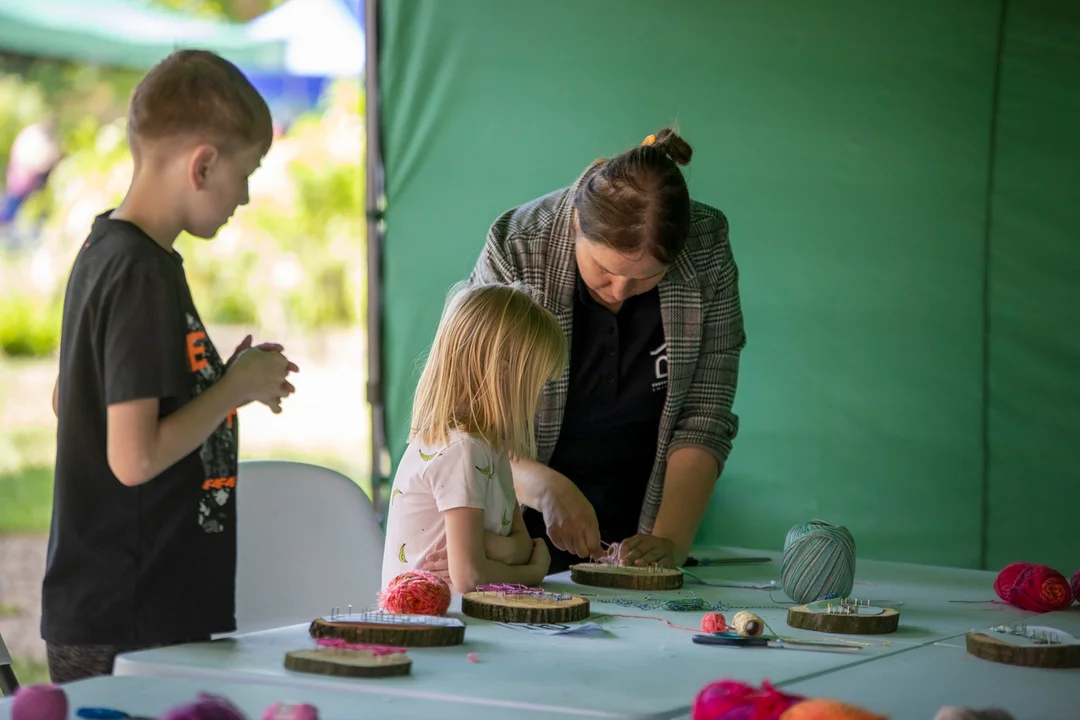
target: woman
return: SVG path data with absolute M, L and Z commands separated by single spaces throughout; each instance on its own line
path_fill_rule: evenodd
M 691 200 L 680 166 L 690 163 L 692 148 L 673 130 L 665 129 L 617 157 L 594 162 L 574 184 L 505 213 L 492 225 L 471 282 L 525 282 L 542 292 L 545 306 L 556 315 L 572 349 L 568 369 L 545 387 L 536 422 L 538 460 L 514 462 L 515 486 L 531 536 L 546 536 L 552 556 L 551 573 L 559 572 L 576 562 L 604 555 L 607 543 L 618 543 L 621 563 L 673 567 L 684 563 L 738 429 L 738 419 L 732 412 L 740 353 L 745 344 L 736 265 L 728 241 L 728 222 L 721 211 Z

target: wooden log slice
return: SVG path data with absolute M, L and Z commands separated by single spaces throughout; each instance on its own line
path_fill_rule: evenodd
M 411 671 L 411 660 L 406 653 L 393 653 L 382 655 L 376 655 L 371 652 L 326 648 L 287 652 L 285 656 L 285 668 L 292 671 L 341 677 L 360 678 L 388 677 L 406 675 Z
M 571 580 L 577 584 L 600 587 L 632 590 L 655 591 L 673 590 L 683 587 L 683 573 L 677 569 L 625 567 L 600 563 L 581 563 L 570 566 Z
M 559 599 L 494 591 L 469 592 L 462 597 L 462 612 L 471 617 L 499 622 L 540 624 L 574 622 L 588 618 L 590 613 L 590 602 L 581 596 L 570 595 L 568 599 Z
M 453 618 L 404 615 L 379 617 L 373 613 L 369 617 L 355 615 L 348 619 L 335 619 L 317 618 L 310 624 L 309 633 L 313 638 L 329 638 L 340 639 L 353 644 L 368 644 L 398 647 L 435 647 L 459 645 L 464 642 L 465 626 L 461 621 Z
M 1040 668 L 1073 668 L 1080 667 L 1080 644 L 1040 645 L 1022 646 L 1013 644 L 982 633 L 966 633 L 966 647 L 968 653 L 985 660 L 1011 665 Z
M 884 608 L 880 614 L 865 615 L 813 612 L 805 604 L 788 608 L 787 619 L 788 625 L 795 628 L 828 633 L 865 635 L 893 633 L 898 629 L 900 612 L 892 608 Z

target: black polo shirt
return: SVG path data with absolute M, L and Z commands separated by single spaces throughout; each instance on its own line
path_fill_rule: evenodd
M 548 465 L 573 481 L 596 509 L 601 537 L 605 542 L 619 542 L 636 534 L 644 496 L 655 458 L 660 420 L 667 393 L 667 355 L 658 288 L 626 300 L 616 315 L 593 299 L 579 275 L 574 303 L 568 397 L 558 441 Z M 551 572 L 559 572 L 584 559 L 556 549 L 548 543 L 552 558 Z M 532 537 L 547 536 L 542 515 L 528 508 L 524 515 Z

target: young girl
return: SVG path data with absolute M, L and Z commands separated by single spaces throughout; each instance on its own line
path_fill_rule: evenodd
M 449 579 L 455 593 L 466 593 L 482 585 L 496 583 L 533 585 L 543 581 L 551 560 L 543 538 L 530 539 L 515 495 L 510 456 L 535 458 L 534 419 L 543 385 L 562 370 L 567 358 L 566 339 L 556 319 L 519 286 L 488 284 L 463 288 L 450 297 L 415 395 L 410 443 L 397 469 L 389 502 L 382 581 L 384 587 L 402 571 L 433 568 L 429 560 L 445 555 Z

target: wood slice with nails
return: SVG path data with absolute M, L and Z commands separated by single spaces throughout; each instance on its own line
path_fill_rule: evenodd
M 674 590 L 683 587 L 683 574 L 680 570 L 655 567 L 646 567 L 620 566 L 603 563 L 581 563 L 570 566 L 571 580 L 577 584 L 599 587 L 633 590 L 654 591 Z
M 286 652 L 284 664 L 286 669 L 298 672 L 344 677 L 363 678 L 387 677 L 406 675 L 411 672 L 411 660 L 406 653 L 395 653 L 376 655 L 370 652 L 329 648 L 314 649 Z
M 327 638 L 340 639 L 353 644 L 369 644 L 399 647 L 435 647 L 459 645 L 464 642 L 465 626 L 459 620 L 454 624 L 423 624 L 419 622 L 404 622 L 396 623 L 390 620 L 382 620 L 367 622 L 352 620 L 347 621 L 318 618 L 310 624 L 309 633 L 313 638 Z
M 1040 668 L 1080 668 L 1080 644 L 1040 645 L 1020 646 L 995 638 L 983 633 L 966 633 L 966 648 L 968 653 L 982 659 L 1004 664 Z
M 884 608 L 881 614 L 866 615 L 813 612 L 805 604 L 788 608 L 787 619 L 788 625 L 795 628 L 828 633 L 865 635 L 893 633 L 898 629 L 900 612 L 892 608 Z
M 590 611 L 589 600 L 572 594 L 566 600 L 547 597 L 537 597 L 525 594 L 503 593 L 496 591 L 478 591 L 464 594 L 462 598 L 462 612 L 471 617 L 499 622 L 537 624 L 574 622 L 588 618 Z

